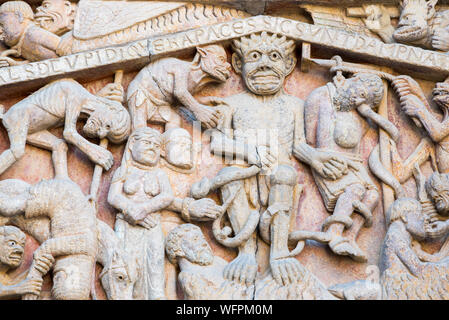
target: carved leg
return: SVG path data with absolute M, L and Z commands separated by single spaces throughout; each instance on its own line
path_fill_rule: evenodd
M 140 127 L 144 127 L 147 125 L 148 115 L 148 111 L 147 104 L 152 104 L 149 100 L 142 97 L 145 97 L 144 93 L 137 91 L 132 97 L 128 98 L 128 106 L 131 118 L 132 124 L 132 129 L 133 131 Z M 144 101 L 139 101 L 141 97 Z
M 28 122 L 24 114 L 24 120 L 18 123 L 23 123 L 23 125 L 16 123 L 10 124 L 4 120 L 3 123 L 7 131 L 10 142 L 10 148 L 4 151 L 0 156 L 0 175 L 7 169 L 24 155 L 25 151 L 25 147 L 28 130 Z
M 238 256 L 224 268 L 224 277 L 228 279 L 243 283 L 250 284 L 254 282 L 257 271 L 257 264 L 255 255 L 257 247 L 256 246 L 256 230 L 248 240 L 242 243 L 238 248 Z M 233 202 L 228 208 L 227 212 L 234 234 L 238 234 L 245 224 L 249 217 L 253 209 L 250 207 L 246 192 L 243 186 L 244 182 L 243 180 L 239 180 L 230 183 L 224 186 L 220 189 L 221 191 L 223 202 L 237 190 L 235 189 L 240 189 L 235 197 Z
M 329 246 L 333 252 L 339 255 L 347 255 L 357 261 L 366 261 L 366 257 L 364 252 L 356 246 L 355 242 L 351 242 L 349 239 L 342 236 L 345 227 L 352 227 L 353 222 L 350 217 L 354 211 L 354 207 L 353 203 L 357 201 L 361 201 L 365 194 L 365 187 L 360 184 L 353 184 L 345 189 L 344 193 L 339 196 L 333 214 L 329 219 L 328 223 L 325 222 L 325 225 L 329 225 L 327 232 L 332 240 L 330 241 Z M 359 230 L 360 226 L 358 226 Z
M 164 258 L 165 254 L 164 245 L 164 237 L 160 223 L 152 229 L 146 231 L 146 236 L 147 246 L 145 251 L 144 264 L 144 276 L 145 278 L 143 282 L 147 287 L 143 289 L 148 291 L 147 296 L 149 300 L 166 300 L 165 291 L 165 281 Z
M 31 145 L 52 151 L 52 159 L 54 167 L 55 173 L 55 178 L 68 178 L 67 165 L 67 152 L 68 148 L 67 145 L 63 139 L 59 139 L 48 131 L 44 130 L 30 135 L 27 138 L 27 142 Z
M 165 125 L 165 131 L 166 131 L 173 128 L 180 128 L 182 120 L 181 117 L 178 112 L 177 112 L 171 108 L 171 112 L 170 113 L 169 118 Z
M 9 179 L 0 181 L 0 216 L 11 217 L 17 215 L 24 212 L 29 193 L 29 189 L 30 185 L 20 180 L 15 180 Z
M 363 206 L 367 209 L 370 215 L 370 221 L 362 216 L 364 215 L 357 214 L 353 216 L 353 222 L 352 226 L 345 234 L 352 244 L 356 245 L 356 240 L 361 229 L 363 225 L 370 227 L 372 223 L 372 213 L 376 207 L 379 201 L 379 192 L 375 189 L 370 189 L 369 191 L 368 189 L 362 202 Z

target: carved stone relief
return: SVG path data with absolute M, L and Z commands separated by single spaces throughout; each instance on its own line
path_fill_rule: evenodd
M 269 299 L 303 300 L 448 299 L 449 241 L 449 155 L 446 147 L 449 134 L 449 64 L 448 3 L 434 0 L 364 1 L 358 5 L 334 1 L 328 7 L 304 1 L 261 1 L 250 10 L 237 0 L 228 4 L 148 1 L 46 0 L 38 3 L 30 1 L 4 1 L 0 6 L 0 93 L 1 113 L 0 146 L 0 297 L 10 299 L 190 299 L 264 300 Z

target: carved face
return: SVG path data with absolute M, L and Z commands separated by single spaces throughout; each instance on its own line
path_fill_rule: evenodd
M 25 245 L 25 235 L 18 233 L 7 233 L 1 238 L 2 242 L 0 248 L 0 262 L 12 268 L 16 268 L 21 264 L 23 257 Z
M 168 140 L 165 145 L 166 159 L 169 163 L 180 168 L 187 169 L 191 169 L 193 166 L 193 150 L 192 141 L 189 133 L 185 130 L 180 128 L 176 128 L 171 132 L 167 132 L 164 134 L 170 133 Z
M 201 69 L 208 74 L 214 79 L 220 82 L 225 82 L 229 78 L 230 74 L 230 70 L 231 66 L 227 61 L 227 56 L 226 52 L 222 46 L 214 45 L 203 47 L 198 47 L 197 50 L 201 57 Z
M 102 139 L 106 137 L 109 132 L 111 127 L 108 120 L 104 119 L 103 110 L 98 110 L 93 112 L 86 122 L 85 126 L 83 127 L 83 131 L 88 137 L 93 138 L 98 138 Z
M 242 76 L 248 89 L 252 92 L 259 95 L 268 95 L 277 93 L 282 89 L 285 78 L 288 73 L 285 58 L 282 51 L 274 45 L 264 43 L 258 47 L 248 48 L 250 49 L 243 52 Z
M 131 300 L 133 297 L 134 282 L 130 275 L 125 261 L 118 253 L 114 252 L 112 259 L 104 268 L 100 276 L 101 283 L 107 295 L 108 300 Z
M 69 1 L 65 0 L 43 0 L 42 5 L 36 8 L 35 19 L 39 24 L 42 28 L 47 30 L 58 35 L 61 35 L 66 32 L 73 28 L 73 23 L 75 12 L 74 6 Z
M 393 35 L 396 41 L 405 43 L 418 41 L 427 37 L 430 31 L 429 20 L 434 16 L 434 7 L 437 1 L 433 0 L 428 1 L 424 0 L 402 0 L 402 9 L 399 21 L 398 26 Z
M 185 254 L 185 258 L 194 263 L 205 266 L 206 265 L 210 265 L 213 261 L 213 254 L 211 249 L 200 230 L 195 229 L 187 236 L 182 240 L 181 247 Z
M 146 135 L 134 139 L 134 140 L 131 146 L 131 150 L 132 158 L 137 162 L 144 165 L 151 166 L 155 166 L 159 162 L 160 156 L 160 152 L 161 146 L 160 141 L 153 136 Z
M 433 90 L 433 98 L 434 102 L 438 104 L 443 110 L 447 110 L 449 107 L 449 83 L 443 82 L 439 83 L 438 82 Z
M 6 12 L 0 14 L 0 40 L 5 41 L 3 42 L 9 46 L 12 46 L 16 44 L 25 29 L 24 19 L 20 13 Z
M 342 87 L 338 88 L 334 97 L 334 105 L 341 111 L 348 111 L 352 110 L 356 108 L 361 104 L 366 102 L 368 95 L 367 89 L 362 82 L 355 78 L 350 78 L 345 81 Z
M 434 202 L 436 208 L 439 214 L 445 216 L 449 215 L 449 190 L 438 190 L 438 192 L 432 193 L 432 198 Z
M 405 218 L 405 223 L 407 231 L 417 240 L 422 240 L 426 237 L 425 222 L 425 216 L 422 212 L 421 208 L 418 203 L 416 205 L 408 208 L 404 209 L 406 211 L 402 214 Z

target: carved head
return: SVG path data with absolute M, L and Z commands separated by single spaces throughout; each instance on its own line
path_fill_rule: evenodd
M 162 138 L 161 134 L 157 130 L 147 127 L 143 127 L 135 130 L 131 135 L 128 140 L 125 152 L 130 152 L 132 159 L 136 162 L 142 165 L 149 166 L 155 166 L 159 162 L 161 151 Z
M 227 61 L 227 55 L 225 49 L 220 45 L 207 45 L 209 46 L 197 47 L 197 55 L 194 60 L 200 59 L 200 65 L 202 70 L 206 73 L 213 79 L 219 82 L 225 82 L 229 78 L 230 74 L 230 65 Z
M 120 253 L 115 250 L 107 262 L 99 276 L 102 286 L 106 293 L 108 300 L 129 300 L 133 299 L 134 282 L 131 278 L 126 261 L 124 259 Z
M 1 244 L 0 247 L 0 262 L 5 265 L 11 268 L 17 268 L 21 264 L 23 257 L 25 246 L 26 235 L 19 229 L 15 227 L 11 226 L 1 226 L 0 229 Z
M 433 90 L 433 100 L 443 111 L 447 112 L 449 108 L 449 81 L 448 83 L 447 80 L 443 82 L 436 83 L 435 87 Z
M 67 0 L 44 0 L 40 6 L 36 8 L 36 12 L 34 16 L 35 19 L 43 29 L 45 29 L 57 35 L 61 35 L 68 31 L 72 30 L 75 18 L 76 10 L 76 5 Z
M 83 130 L 86 135 L 92 138 L 99 138 L 101 139 L 106 138 L 113 143 L 119 144 L 127 139 L 131 130 L 131 120 L 128 112 L 120 103 L 106 99 L 106 98 L 93 96 L 95 97 L 86 102 L 86 106 L 85 107 L 93 111 L 87 120 Z
M 4 3 L 0 7 L 0 40 L 5 42 L 9 47 L 16 45 L 28 24 L 33 18 L 33 12 L 29 4 L 23 1 L 9 1 Z
M 369 105 L 372 109 L 376 110 L 382 99 L 384 92 L 382 80 L 379 76 L 369 73 L 358 73 L 348 79 L 339 87 L 337 89 L 336 93 L 333 98 L 333 102 L 337 109 L 343 111 L 347 111 L 352 110 L 363 104 Z
M 400 198 L 395 201 L 390 207 L 387 214 L 388 220 L 390 225 L 395 221 L 402 221 L 404 224 L 407 230 L 411 235 L 411 236 L 417 240 L 422 240 L 426 237 L 425 222 L 425 216 L 422 212 L 422 207 L 419 201 L 415 199 L 411 198 Z
M 443 216 L 449 216 L 449 174 L 442 174 L 434 172 L 429 178 L 426 182 L 425 186 L 427 192 L 432 199 L 439 214 Z
M 211 249 L 199 227 L 192 224 L 183 224 L 170 231 L 166 240 L 166 252 L 169 259 L 173 264 L 177 264 L 177 258 L 184 258 L 192 263 L 204 266 L 212 264 L 214 256 Z
M 163 134 L 162 138 L 165 151 L 165 159 L 171 164 L 177 167 L 184 169 L 191 169 L 193 166 L 193 149 L 192 140 L 189 132 L 184 129 L 180 128 L 173 128 L 168 130 Z
M 430 31 L 429 20 L 433 18 L 435 13 L 435 6 L 438 0 L 400 0 L 401 13 L 397 28 L 394 33 L 393 36 L 396 41 L 405 43 L 418 41 L 429 36 Z
M 243 79 L 248 89 L 255 94 L 260 95 L 271 95 L 277 93 L 283 88 L 284 80 L 293 70 L 296 64 L 295 49 L 295 42 L 292 40 L 287 40 L 285 36 L 280 37 L 276 34 L 269 34 L 265 31 L 260 34 L 253 34 L 248 37 L 243 37 L 238 40 L 233 40 L 233 45 L 234 53 L 232 57 L 232 63 L 234 68 L 237 73 L 242 74 Z

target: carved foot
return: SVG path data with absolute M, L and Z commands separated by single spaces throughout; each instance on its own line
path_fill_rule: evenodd
M 255 256 L 254 254 L 240 254 L 224 268 L 224 277 L 229 280 L 248 285 L 248 286 L 254 283 L 258 267 Z
M 354 260 L 358 262 L 366 262 L 367 260 L 366 254 L 361 250 L 355 242 L 348 239 L 344 237 L 339 236 L 334 238 L 329 244 L 332 251 L 338 255 L 349 256 Z

